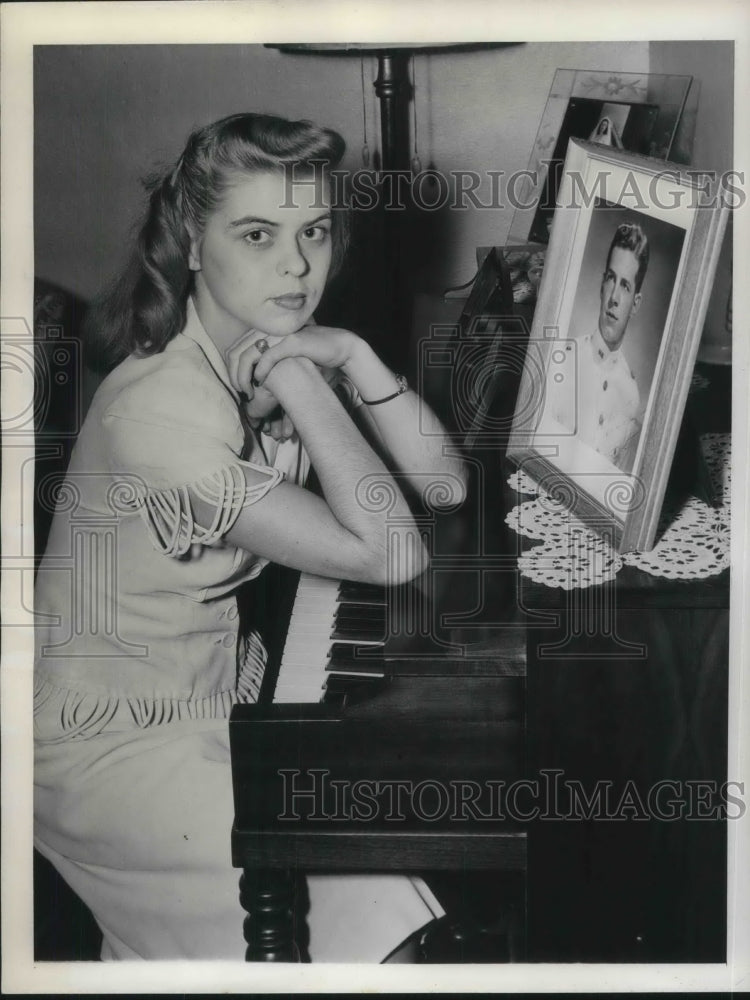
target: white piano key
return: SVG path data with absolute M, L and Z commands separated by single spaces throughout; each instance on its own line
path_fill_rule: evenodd
M 321 700 L 328 675 L 327 668 L 336 614 L 340 603 L 339 594 L 340 581 L 302 573 L 299 579 L 273 699 L 274 703 L 313 703 Z M 351 644 L 373 646 L 383 645 L 383 640 L 339 639 L 335 641 Z

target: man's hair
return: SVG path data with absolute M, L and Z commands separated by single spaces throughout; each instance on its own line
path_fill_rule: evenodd
M 649 257 L 649 242 L 642 228 L 636 223 L 623 223 L 617 229 L 612 240 L 608 253 L 605 270 L 609 268 L 612 251 L 617 247 L 633 252 L 638 262 L 638 268 L 635 278 L 635 292 L 639 292 L 648 267 Z

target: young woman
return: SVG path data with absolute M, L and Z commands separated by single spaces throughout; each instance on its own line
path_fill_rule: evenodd
M 449 503 L 459 501 L 464 479 L 460 460 L 443 456 L 444 434 L 436 419 L 360 338 L 348 331 L 315 326 L 314 310 L 345 249 L 346 219 L 330 197 L 329 171 L 340 161 L 345 146 L 338 134 L 309 123 L 241 113 L 194 132 L 176 166 L 154 186 L 132 265 L 94 314 L 100 352 L 113 368 L 97 392 L 76 444 L 37 581 L 38 644 L 35 677 L 35 843 L 92 910 L 104 935 L 103 958 L 239 958 L 244 954 L 237 883 L 228 852 L 233 811 L 227 719 L 233 703 L 255 699 L 266 657 L 256 631 L 238 645 L 237 588 L 273 561 L 321 575 L 382 583 L 407 580 L 422 572 L 428 559 L 398 484 L 405 479 Z M 440 910 L 423 883 L 400 876 L 310 877 L 310 955 L 316 961 L 381 961 Z M 333 389 L 336 380 L 344 383 L 377 452 L 361 433 Z M 322 498 L 303 487 L 310 461 L 321 485 Z M 393 498 L 388 510 L 370 498 L 385 487 Z

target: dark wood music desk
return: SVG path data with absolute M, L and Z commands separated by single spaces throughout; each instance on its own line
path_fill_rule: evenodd
M 393 664 L 392 675 L 376 695 L 326 718 L 328 707 L 237 707 L 230 720 L 237 817 L 232 834 L 233 864 L 244 869 L 243 904 L 255 914 L 245 927 L 252 959 L 294 958 L 289 939 L 294 929 L 285 915 L 294 898 L 287 871 L 471 869 L 525 871 L 525 959 L 529 961 L 646 962 L 724 962 L 726 947 L 726 828 L 720 792 L 727 776 L 728 575 L 692 582 L 671 582 L 626 567 L 613 584 L 570 593 L 527 583 L 506 566 L 495 583 L 503 599 L 485 602 L 486 622 L 473 637 L 483 639 L 462 658 L 443 656 Z M 382 806 L 374 819 L 359 819 L 339 806 L 330 788 L 321 808 L 329 819 L 291 818 L 279 767 L 309 773 L 311 768 L 329 768 L 330 778 L 458 784 L 474 781 L 483 792 L 477 815 L 427 820 L 423 814 L 440 807 L 431 786 L 416 815 L 406 807 L 404 819 L 387 819 Z M 513 819 L 486 819 L 490 786 L 520 778 Z M 506 577 L 518 588 L 509 601 Z M 557 781 L 557 799 L 544 790 Z

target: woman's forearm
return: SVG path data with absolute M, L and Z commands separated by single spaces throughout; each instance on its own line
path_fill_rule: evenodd
M 290 358 L 279 361 L 265 381 L 290 416 L 315 469 L 328 505 L 340 524 L 364 542 L 376 558 L 387 551 L 389 530 L 397 528 L 415 537 L 417 530 L 407 504 L 384 463 L 365 440 L 313 363 L 304 358 Z
M 317 365 L 341 370 L 357 389 L 365 404 L 359 411 L 358 418 L 372 438 L 376 440 L 390 464 L 420 493 L 429 492 L 432 503 L 444 506 L 462 502 L 465 489 L 465 470 L 459 449 L 451 440 L 430 408 L 410 390 L 400 393 L 395 375 L 378 357 L 366 342 L 350 331 L 324 327 L 309 326 L 282 339 L 260 354 L 253 345 L 247 352 L 243 347 L 238 353 L 242 355 L 237 372 L 244 363 L 246 374 L 254 364 L 256 383 L 263 385 L 276 365 L 286 359 L 296 358 L 311 361 Z M 239 374 L 233 381 L 241 388 L 244 383 Z
M 420 493 L 428 486 L 442 483 L 447 487 L 443 494 L 448 502 L 459 502 L 466 483 L 465 466 L 459 450 L 429 406 L 414 391 L 408 390 L 390 401 L 362 407 L 365 419 L 376 431 L 397 469 L 405 475 Z M 392 395 L 397 389 L 394 375 L 365 341 L 358 339 L 350 359 L 342 369 L 365 401 L 379 400 Z

